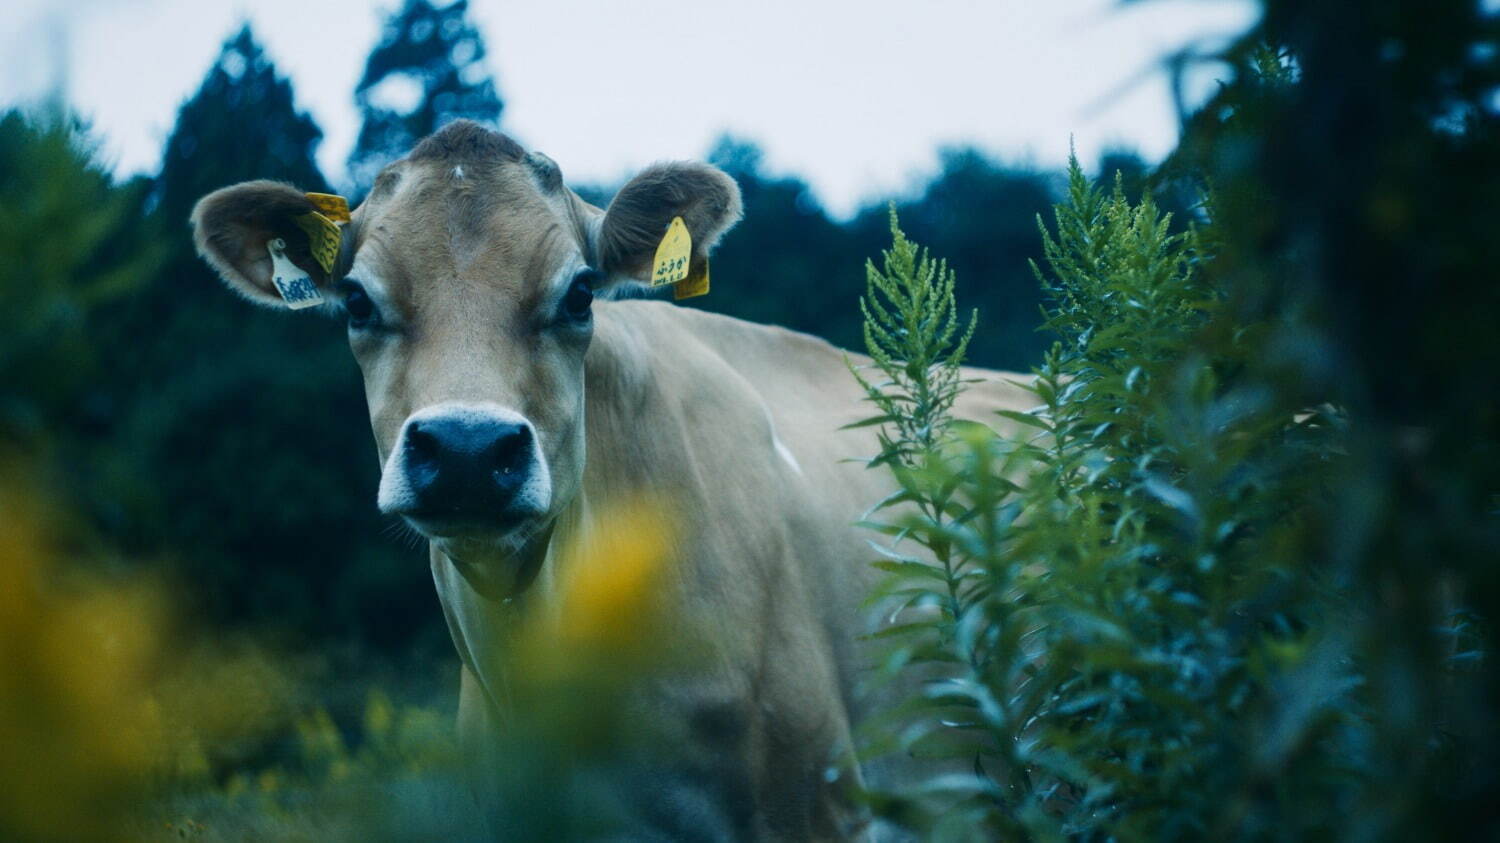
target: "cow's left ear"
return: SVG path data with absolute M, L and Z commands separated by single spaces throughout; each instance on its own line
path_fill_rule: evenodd
M 734 180 L 720 170 L 707 164 L 688 162 L 673 162 L 653 165 L 628 182 L 609 205 L 598 230 L 596 249 L 598 268 L 612 281 L 620 280 L 649 281 L 656 250 L 673 219 L 681 217 L 692 239 L 691 269 L 695 272 L 700 269 L 723 234 L 739 220 L 742 210 L 740 192 Z

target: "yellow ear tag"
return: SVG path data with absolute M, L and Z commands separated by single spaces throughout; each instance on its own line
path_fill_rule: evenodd
M 281 238 L 273 238 L 267 244 L 273 267 L 273 284 L 289 309 L 297 310 L 318 305 L 323 302 L 323 298 L 309 275 L 289 259 L 285 254 L 286 244 Z
M 674 301 L 703 295 L 709 293 L 710 285 L 709 265 L 706 259 L 700 272 L 674 284 Z
M 305 195 L 314 205 L 319 213 L 336 223 L 346 223 L 351 220 L 350 209 L 347 201 L 344 197 L 332 194 L 314 193 L 306 193 Z
M 691 251 L 691 236 L 679 215 L 673 218 L 656 251 L 651 278 L 651 286 L 655 287 L 678 282 L 684 280 L 688 274 Z
M 338 257 L 342 236 L 338 225 L 320 212 L 311 212 L 293 217 L 294 222 L 308 234 L 310 252 L 326 274 L 331 274 Z
M 331 274 L 337 261 L 342 239 L 339 225 L 350 221 L 351 217 L 347 200 L 343 197 L 331 194 L 315 193 L 305 193 L 306 198 L 312 202 L 316 210 L 296 217 L 292 220 L 308 234 L 310 252 L 326 274 Z

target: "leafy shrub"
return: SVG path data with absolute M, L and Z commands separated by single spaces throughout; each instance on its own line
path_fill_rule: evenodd
M 952 279 L 922 260 L 898 230 L 883 273 L 871 266 L 865 313 L 869 351 L 885 381 L 860 377 L 885 426 L 875 464 L 889 467 L 901 486 L 870 525 L 894 538 L 880 565 L 893 573 L 881 597 L 894 602 L 886 674 L 923 676 L 923 694 L 868 749 L 958 760 L 971 773 L 933 777 L 918 792 L 877 795 L 878 811 L 941 839 L 973 837 L 1143 839 L 1310 834 L 1330 827 L 1352 795 L 1355 722 L 1350 692 L 1357 684 L 1338 621 L 1342 607 L 1295 539 L 1316 511 L 1338 462 L 1341 418 L 1331 408 L 1303 406 L 1246 374 L 1252 362 L 1270 353 L 1271 325 L 1235 323 L 1202 269 L 1214 259 L 1212 228 L 1175 233 L 1148 196 L 1133 206 L 1119 182 L 1111 195 L 1090 184 L 1074 160 L 1053 230 L 1041 230 L 1050 274 L 1036 270 L 1048 299 L 1045 326 L 1060 336 L 1029 383 L 1040 407 L 989 421 L 950 418 L 963 341 L 953 342 Z

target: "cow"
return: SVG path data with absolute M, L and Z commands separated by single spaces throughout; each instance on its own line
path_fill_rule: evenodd
M 738 186 L 723 171 L 697 162 L 658 163 L 637 174 L 602 211 L 567 188 L 554 161 L 476 123 L 456 120 L 385 168 L 341 232 L 337 260 L 325 270 L 298 219 L 320 207 L 293 185 L 252 180 L 201 198 L 191 215 L 197 249 L 231 289 L 253 302 L 281 308 L 272 243 L 315 286 L 321 309 L 341 316 L 364 379 L 381 472 L 376 504 L 427 539 L 433 580 L 461 662 L 459 739 L 479 765 L 505 763 L 481 752 L 504 722 L 499 627 L 517 599 L 546 602 L 559 588 L 560 543 L 587 530 L 611 500 L 656 489 L 683 514 L 670 580 L 661 587 L 674 612 L 711 633 L 713 655 L 669 683 L 643 683 L 644 710 L 679 750 L 681 768 L 638 797 L 662 801 L 645 812 L 667 838 L 784 840 L 843 839 L 860 832 L 860 810 L 825 772 L 851 749 L 853 730 L 874 704 L 855 693 L 869 661 L 858 642 L 876 623 L 861 606 L 879 576 L 857 518 L 893 488 L 893 479 L 856 461 L 879 450 L 871 427 L 842 429 L 871 413 L 841 351 L 815 337 L 636 295 L 652 274 L 654 253 L 676 217 L 691 235 L 690 266 L 695 274 L 742 213 Z M 1027 407 L 1029 395 L 1002 373 L 973 369 L 958 414 L 993 420 L 993 409 Z

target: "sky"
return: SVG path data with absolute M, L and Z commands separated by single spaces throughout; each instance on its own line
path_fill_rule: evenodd
M 716 137 L 727 131 L 761 144 L 768 171 L 805 177 L 831 212 L 844 217 L 878 197 L 910 191 L 937 168 L 938 148 L 971 143 L 1008 162 L 1053 166 L 1065 161 L 1071 140 L 1086 165 L 1107 148 L 1127 147 L 1157 161 L 1176 144 L 1178 118 L 1163 58 L 1188 46 L 1205 53 L 1254 24 L 1258 7 L 1247 0 L 873 0 L 618 0 L 470 0 L 471 16 L 487 41 L 489 65 L 505 104 L 501 126 L 528 147 L 547 153 L 575 182 L 614 183 L 653 160 L 703 157 Z M 154 171 L 179 106 L 195 91 L 224 39 L 248 19 L 280 72 L 292 79 L 299 107 L 310 112 L 325 132 L 318 162 L 338 185 L 359 124 L 352 93 L 383 18 L 400 0 L 9 0 L 0 27 L 0 106 L 32 102 L 61 87 L 71 105 L 92 121 L 106 157 L 121 175 Z M 1225 69 L 1205 63 L 1185 80 L 1189 105 L 1207 95 Z

